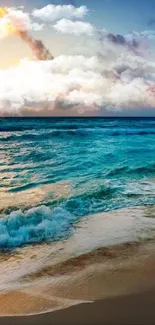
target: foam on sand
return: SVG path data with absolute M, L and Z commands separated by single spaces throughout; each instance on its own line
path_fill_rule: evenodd
M 77 219 L 66 211 L 59 208 L 52 210 L 48 207 L 42 206 L 43 207 L 33 208 L 24 213 L 21 211 L 14 212 L 4 218 L 0 219 L 0 241 L 3 252 L 1 256 L 1 264 L 0 277 L 4 280 L 1 284 L 0 288 L 5 288 L 4 282 L 10 285 L 14 278 L 19 278 L 25 275 L 49 266 L 55 265 L 61 263 L 70 259 L 92 251 L 100 247 L 107 247 L 131 242 L 139 242 L 144 239 L 153 238 L 155 231 L 155 207 L 153 206 L 117 210 L 90 216 L 83 218 L 80 222 L 76 223 Z M 5 249 L 19 247 L 23 244 L 28 244 L 30 245 L 15 250 L 9 255 L 4 252 Z M 38 243 L 34 246 L 29 244 Z

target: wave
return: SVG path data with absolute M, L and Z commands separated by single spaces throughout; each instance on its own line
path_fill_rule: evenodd
M 87 216 L 90 214 L 98 213 L 100 212 L 107 211 L 107 202 L 110 210 L 112 209 L 111 205 L 109 201 L 113 202 L 113 199 L 116 197 L 117 193 L 117 188 L 103 185 L 98 187 L 93 188 L 93 185 L 91 190 L 86 188 L 77 190 L 75 190 L 74 194 L 68 199 L 62 203 L 62 206 L 68 211 L 80 217 L 81 216 Z M 116 208 L 116 205 L 113 207 Z
M 3 251 L 11 250 L 24 245 L 38 243 L 46 241 L 56 241 L 67 238 L 71 234 L 73 230 L 73 224 L 77 219 L 77 217 L 68 212 L 63 209 L 59 208 L 52 209 L 49 207 L 43 205 L 43 206 L 32 208 L 24 212 L 20 210 L 12 212 L 8 215 L 6 215 L 0 219 L 0 250 Z
M 0 223 L 0 252 L 6 252 L 11 251 L 17 248 L 30 244 L 37 244 L 45 242 L 55 242 L 66 239 L 72 235 L 75 231 L 75 227 L 76 223 L 80 221 L 81 217 L 71 213 L 66 209 L 61 208 L 57 207 L 53 209 L 49 206 L 41 205 L 43 206 L 31 208 L 24 212 L 21 210 L 14 211 L 7 215 L 1 216 Z M 154 206 L 152 205 L 143 207 L 118 209 L 112 211 L 106 212 L 102 212 L 101 215 L 105 216 L 105 219 L 108 223 L 108 216 L 113 215 L 118 223 L 117 217 L 121 212 L 123 217 L 124 223 L 130 223 L 129 218 L 128 212 L 135 211 L 134 217 L 136 217 L 135 224 L 136 226 L 138 211 L 145 210 L 143 216 L 147 217 L 153 221 L 154 211 Z M 143 223 L 142 215 L 140 212 L 140 218 L 139 220 L 140 224 Z M 85 216 L 84 220 L 88 220 L 87 222 L 89 223 L 89 217 Z M 132 221 L 131 226 L 134 231 L 133 223 Z M 114 224 L 110 224 L 115 228 L 115 221 Z M 94 220 L 95 215 L 91 216 Z M 134 221 L 134 218 L 132 213 L 132 217 Z M 146 224 L 149 222 L 147 220 Z M 95 226 L 98 228 L 98 225 Z
M 41 141 L 44 139 L 50 139 L 53 137 L 60 137 L 75 136 L 86 136 L 90 134 L 91 133 L 87 131 L 89 130 L 67 130 L 64 129 L 60 130 L 55 130 L 48 132 L 45 129 L 44 132 L 30 133 L 21 133 L 10 135 L 3 135 L 0 137 L 0 141 L 4 142 L 13 141 L 35 141 Z
M 142 130 L 136 131 L 138 130 L 122 130 L 120 131 L 114 131 L 110 134 L 113 136 L 123 136 L 138 135 L 142 136 L 147 135 L 154 135 L 155 133 L 155 131 L 151 130 Z
M 114 168 L 114 169 L 108 172 L 106 176 L 111 177 L 116 176 L 120 176 L 125 174 L 128 175 L 135 174 L 140 176 L 143 175 L 150 175 L 155 173 L 155 165 L 154 163 L 143 166 L 138 166 L 134 168 L 130 168 L 127 166 Z
M 108 137 L 129 136 L 142 136 L 155 135 L 155 131 L 151 129 L 142 130 L 132 129 L 127 130 L 127 129 L 114 130 L 110 130 L 105 128 L 74 128 L 70 127 L 66 129 L 64 128 L 56 128 L 47 133 L 47 129 L 38 131 L 40 132 L 36 132 L 34 131 L 36 130 L 31 130 L 35 132 L 24 132 L 26 130 L 21 130 L 22 132 L 19 131 L 17 134 L 5 134 L 1 133 L 0 141 L 4 142 L 13 141 L 41 141 L 44 139 L 50 139 L 53 137 L 55 138 L 60 137 L 62 138 L 78 136 L 79 137 L 84 137 L 96 135 L 100 135 Z
M 115 189 L 103 186 L 99 187 L 101 188 L 91 190 L 72 197 L 62 202 L 61 206 L 54 207 L 51 201 L 45 205 L 40 206 L 31 208 L 25 211 L 20 210 L 9 212 L 9 214 L 1 215 L 0 222 L 0 251 L 7 251 L 15 249 L 26 245 L 51 241 L 53 242 L 65 239 L 72 234 L 75 225 L 81 218 L 81 216 L 88 215 L 88 211 L 94 212 L 99 210 L 94 202 L 100 202 L 106 200 L 111 197 L 112 198 L 115 192 Z M 91 210 L 91 205 L 92 207 L 92 211 Z

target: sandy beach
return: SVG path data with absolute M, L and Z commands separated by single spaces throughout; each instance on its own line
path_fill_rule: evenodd
M 131 324 L 135 325 L 146 325 L 155 323 L 155 310 L 154 306 L 155 296 L 155 290 L 150 290 L 142 293 L 129 295 L 118 297 L 97 301 L 91 304 L 84 304 L 76 306 L 63 310 L 51 313 L 33 316 L 11 317 L 5 317 L 0 319 L 0 323 L 3 325 L 40 325 L 44 324 L 49 325 L 53 324 L 58 325 L 92 325 L 115 324 L 120 324 L 127 325 Z
M 8 325 L 23 324 L 23 325 L 32 324 L 84 325 L 113 324 L 155 324 L 155 310 L 154 306 L 155 296 L 155 276 L 154 240 L 149 240 L 139 243 L 128 243 L 106 248 L 101 248 L 59 264 L 54 267 L 45 268 L 40 272 L 31 275 L 30 278 L 38 278 L 44 274 L 52 276 L 56 275 L 65 276 L 70 274 L 72 279 L 69 286 L 67 281 L 46 286 L 40 287 L 40 295 L 33 294 L 33 290 L 16 291 L 9 292 L 0 295 L 0 324 Z M 67 308 L 67 299 L 75 301 L 77 305 Z M 49 312 L 52 308 L 56 311 Z M 110 260 L 112 262 L 110 268 L 109 265 Z M 64 298 L 64 308 L 62 304 Z
M 130 1 L 120 0 L 91 1 L 61 0 L 0 0 L 0 194 L 0 325 L 151 325 L 155 325 L 155 0 Z
M 76 230 L 71 237 L 64 241 L 53 244 L 48 244 L 25 247 L 13 254 L 1 254 L 1 278 L 0 307 L 0 324 L 50 324 L 71 325 L 124 324 L 155 324 L 155 316 L 154 302 L 155 298 L 155 264 L 154 249 L 155 245 L 154 234 L 155 229 L 154 214 L 154 206 L 130 209 L 124 209 L 112 212 L 108 212 L 90 216 L 77 225 Z

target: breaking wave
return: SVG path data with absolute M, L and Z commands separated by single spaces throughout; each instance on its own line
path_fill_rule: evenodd
M 78 218 L 66 211 L 60 208 L 56 208 L 52 210 L 50 207 L 44 206 L 39 206 L 41 207 L 32 208 L 23 213 L 22 210 L 14 211 L 0 219 L 0 250 L 5 251 L 13 249 L 25 245 L 34 243 L 38 243 L 46 241 L 55 241 L 67 238 L 71 234 L 73 230 L 73 224 L 76 220 Z
M 0 223 L 0 250 L 8 250 L 28 244 L 60 240 L 70 235 L 74 229 L 75 222 L 84 216 L 105 211 L 128 207 L 155 204 L 155 161 L 154 157 L 155 145 L 154 137 L 155 131 L 155 119 L 127 119 L 63 118 L 26 118 L 20 119 L 9 118 L 0 120 L 0 184 L 2 208 Z M 50 184 L 52 188 L 42 192 L 41 187 Z M 70 183 L 69 194 L 65 186 L 61 185 Z M 40 196 L 34 194 L 39 189 Z M 6 202 L 3 202 L 3 193 Z

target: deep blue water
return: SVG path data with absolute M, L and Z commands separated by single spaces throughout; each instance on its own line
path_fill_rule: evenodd
M 26 243 L 37 242 L 44 240 L 58 240 L 70 233 L 73 224 L 83 216 L 99 212 L 121 208 L 155 203 L 155 118 L 0 118 L 0 204 L 5 192 L 12 200 L 12 206 L 1 211 L 0 228 L 0 248 L 20 246 Z M 31 210 L 31 197 L 27 205 L 22 207 L 22 212 L 15 204 L 14 198 L 18 198 L 30 189 L 36 190 L 42 186 L 47 185 L 60 184 L 69 184 L 70 192 L 67 197 L 62 195 L 57 199 L 51 197 L 44 202 L 39 203 Z

